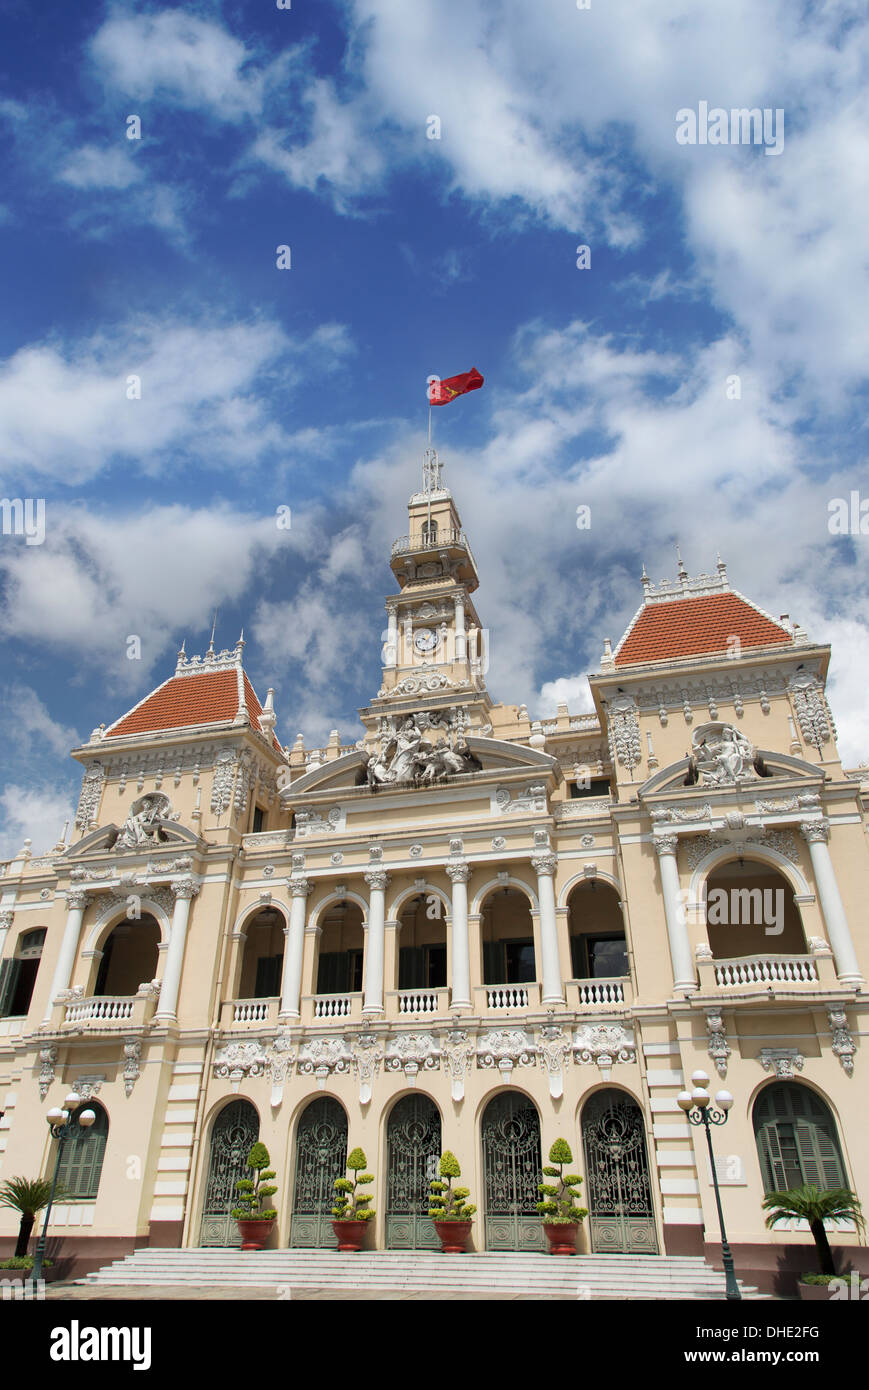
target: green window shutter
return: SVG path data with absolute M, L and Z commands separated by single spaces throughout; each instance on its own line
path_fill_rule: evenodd
M 0 1017 L 8 1017 L 11 1001 L 14 996 L 20 967 L 20 962 L 12 958 L 8 958 L 0 962 Z
M 399 989 L 423 988 L 426 984 L 425 971 L 425 958 L 424 947 L 401 947 L 399 951 Z
M 503 942 L 483 943 L 484 980 L 486 984 L 499 984 L 506 982 L 506 967 L 504 957 Z
M 280 992 L 280 983 L 283 959 L 283 954 L 275 956 L 258 958 L 257 963 L 255 989 L 255 997 L 259 999 L 276 997 Z
M 97 1196 L 108 1134 L 108 1121 L 106 1113 L 100 1106 L 91 1105 L 97 1117 L 90 1131 L 78 1133 L 64 1144 L 58 1177 L 64 1191 L 59 1200 L 66 1198 L 92 1199 Z
M 785 1190 L 801 1183 L 813 1183 L 823 1190 L 847 1184 L 834 1118 L 828 1106 L 813 1092 L 793 1080 L 769 1086 L 759 1097 L 755 1107 L 754 1121 L 759 1160 L 766 1190 Z

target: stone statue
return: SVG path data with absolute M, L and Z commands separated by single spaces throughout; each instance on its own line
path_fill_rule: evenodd
M 759 775 L 757 767 L 758 755 L 750 740 L 732 725 L 717 722 L 704 725 L 695 730 L 692 739 L 692 752 L 689 758 L 689 777 L 692 782 L 698 782 L 702 785 L 725 785 L 744 778 L 753 779 Z
M 363 750 L 363 763 L 357 775 L 357 785 L 366 783 L 373 788 L 378 785 L 411 782 L 429 785 L 448 776 L 482 769 L 482 765 L 471 751 L 465 739 L 461 739 L 452 746 L 446 737 L 441 736 L 434 745 L 423 743 L 422 734 L 425 729 L 448 727 L 442 717 L 419 714 L 407 717 L 396 735 L 389 739 L 380 754 L 374 755 Z
M 113 849 L 150 847 L 167 839 L 162 827 L 162 822 L 178 819 L 178 814 L 172 814 L 170 799 L 163 793 L 150 793 L 138 799 L 131 806 L 127 817 L 114 843 Z

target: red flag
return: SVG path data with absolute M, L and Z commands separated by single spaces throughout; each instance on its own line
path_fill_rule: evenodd
M 439 381 L 435 380 L 430 383 L 429 394 L 430 405 L 446 405 L 457 396 L 480 388 L 484 383 L 484 378 L 475 367 L 468 372 Z

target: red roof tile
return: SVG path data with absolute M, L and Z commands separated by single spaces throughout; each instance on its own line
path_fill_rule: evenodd
M 107 737 L 149 733 L 213 723 L 231 723 L 239 710 L 237 670 L 197 672 L 193 675 L 175 676 L 164 683 L 106 730 Z M 246 703 L 252 726 L 256 731 L 263 732 L 258 719 L 263 709 L 245 672 L 243 678 Z
M 747 648 L 790 643 L 790 633 L 736 593 L 729 591 L 718 594 L 663 601 L 644 605 L 613 656 L 616 667 L 644 662 L 659 661 L 702 654 L 723 653 L 732 648 L 732 637 L 738 637 L 742 648 Z

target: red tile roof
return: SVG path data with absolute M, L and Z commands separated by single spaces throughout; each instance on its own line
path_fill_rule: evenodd
M 106 737 L 149 733 L 215 723 L 232 723 L 239 709 L 237 670 L 211 671 L 205 670 L 191 675 L 173 676 L 106 730 Z M 246 704 L 254 730 L 264 732 L 259 722 L 262 707 L 245 672 L 243 678 Z
M 733 648 L 732 638 L 738 636 L 742 649 L 792 642 L 791 634 L 738 594 L 728 591 L 721 593 L 645 604 L 628 630 L 614 655 L 614 664 L 619 667 L 642 662 L 660 661 L 703 654 L 724 653 Z

